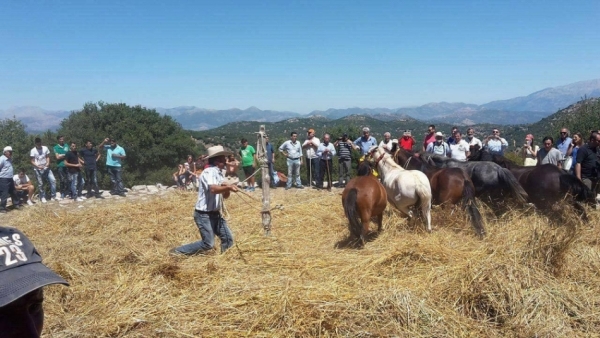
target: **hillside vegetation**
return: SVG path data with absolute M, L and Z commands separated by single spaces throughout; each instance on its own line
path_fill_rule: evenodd
M 263 237 L 259 200 L 241 194 L 233 195 L 226 202 L 228 220 L 237 243 L 223 255 L 172 257 L 167 252 L 171 248 L 200 238 L 192 217 L 195 193 L 175 193 L 145 202 L 129 201 L 120 205 L 100 206 L 94 209 L 67 211 L 45 206 L 16 213 L 9 223 L 23 230 L 33 241 L 49 266 L 67 279 L 72 286 L 48 286 L 45 293 L 46 336 L 58 338 L 93 337 L 310 337 L 591 337 L 600 333 L 600 277 L 597 272 L 600 267 L 600 214 L 591 210 L 589 225 L 574 222 L 554 228 L 532 210 L 513 210 L 495 221 L 487 210 L 487 237 L 479 241 L 461 212 L 436 208 L 432 211 L 434 231 L 426 234 L 421 223 L 410 225 L 391 211 L 385 211 L 382 234 L 360 250 L 343 247 L 349 233 L 338 193 L 276 190 L 272 192 L 272 237 Z

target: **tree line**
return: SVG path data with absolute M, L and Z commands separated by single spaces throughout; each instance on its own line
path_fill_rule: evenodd
M 196 143 L 185 129 L 171 117 L 157 113 L 154 109 L 148 109 L 141 106 L 131 106 L 121 103 L 86 103 L 81 110 L 74 111 L 62 121 L 56 132 L 49 130 L 41 134 L 28 134 L 25 130 L 26 126 L 16 118 L 0 120 L 0 144 L 2 148 L 9 145 L 13 148 L 13 164 L 15 169 L 24 168 L 31 179 L 33 179 L 33 172 L 29 154 L 34 145 L 34 138 L 40 137 L 43 144 L 51 150 L 51 169 L 56 171 L 56 162 L 52 148 L 57 142 L 57 136 L 61 135 L 65 137 L 65 143 L 75 142 L 80 150 L 88 139 L 96 146 L 107 137 L 114 138 L 126 151 L 127 157 L 123 165 L 123 180 L 126 186 L 160 183 L 172 185 L 171 175 L 179 163 L 183 163 L 187 155 L 191 154 L 196 158 L 205 151 L 204 147 Z M 101 188 L 105 189 L 110 188 L 110 181 L 105 169 L 105 151 L 99 149 L 103 156 L 98 163 L 99 175 L 98 180 Z

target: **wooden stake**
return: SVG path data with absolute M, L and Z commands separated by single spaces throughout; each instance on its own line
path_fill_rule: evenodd
M 261 215 L 265 236 L 269 236 L 271 232 L 270 196 L 270 178 L 271 174 L 269 170 L 266 148 L 266 142 L 265 138 L 266 134 L 264 125 L 261 125 L 258 133 L 257 134 L 257 156 L 260 167 L 261 165 L 262 181 L 262 208 Z

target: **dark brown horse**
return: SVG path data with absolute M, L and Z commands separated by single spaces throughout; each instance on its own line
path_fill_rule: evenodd
M 591 204 L 595 204 L 595 197 L 591 190 L 584 185 L 581 181 L 574 176 L 551 164 L 547 164 L 536 166 L 520 166 L 503 156 L 497 155 L 492 155 L 485 150 L 475 149 L 470 158 L 471 161 L 492 161 L 504 168 L 507 168 L 516 178 L 527 193 L 529 197 L 529 201 L 534 204 L 537 209 L 547 212 L 553 212 L 552 208 L 558 207 L 559 211 L 564 211 L 564 206 L 569 205 L 573 206 L 583 220 L 587 220 L 587 214 L 581 203 L 584 202 Z
M 381 232 L 383 213 L 387 205 L 387 194 L 385 189 L 378 179 L 372 175 L 369 163 L 366 161 L 359 166 L 359 175 L 348 182 L 342 194 L 342 201 L 345 214 L 349 222 L 349 230 L 352 235 L 360 240 L 360 244 L 364 245 L 369 229 L 369 224 L 372 217 L 376 217 L 379 232 Z
M 482 217 L 478 209 L 475 199 L 475 189 L 472 181 L 462 169 L 456 168 L 438 168 L 420 158 L 420 157 L 403 149 L 398 148 L 395 153 L 394 158 L 397 163 L 408 170 L 419 170 L 425 173 L 429 180 L 432 190 L 433 204 L 443 206 L 447 204 L 455 205 L 462 203 L 463 207 L 467 210 L 477 235 L 481 237 L 485 235 Z

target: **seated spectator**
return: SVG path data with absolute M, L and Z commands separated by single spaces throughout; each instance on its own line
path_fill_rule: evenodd
M 181 164 L 178 167 L 177 171 L 173 173 L 173 178 L 177 186 L 180 190 L 184 190 L 185 186 L 184 181 L 186 173 L 185 167 Z
M 27 205 L 32 205 L 36 202 L 33 202 L 33 196 L 35 189 L 33 184 L 25 173 L 25 169 L 20 169 L 17 175 L 14 175 L 13 179 L 15 184 L 15 188 L 18 196 L 20 199 L 27 200 Z
M 69 285 L 64 279 L 42 264 L 42 258 L 28 238 L 21 232 L 14 228 L 0 226 L 0 252 L 3 256 L 0 262 L 0 337 L 9 338 L 40 337 L 43 329 L 44 317 L 43 304 L 43 287 L 52 284 L 58 284 Z

